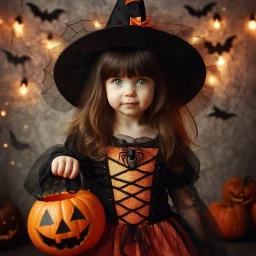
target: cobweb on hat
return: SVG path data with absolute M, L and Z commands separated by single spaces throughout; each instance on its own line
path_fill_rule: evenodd
M 49 62 L 47 66 L 44 70 L 45 76 L 42 85 L 42 95 L 45 101 L 55 110 L 62 112 L 66 112 L 75 107 L 64 99 L 58 90 L 54 81 L 53 72 L 54 66 L 58 57 L 65 48 L 80 38 L 94 31 L 105 28 L 108 20 L 109 16 L 105 14 L 98 14 L 94 12 L 90 13 L 86 13 L 81 17 L 72 20 L 65 24 L 65 26 L 60 29 L 62 31 L 57 39 L 52 40 L 52 47 L 48 50 L 47 54 L 49 57 Z M 213 55 L 209 54 L 204 44 L 205 40 L 197 34 L 193 27 L 180 24 L 175 20 L 173 16 L 160 11 L 157 7 L 150 7 L 146 8 L 147 17 L 152 18 L 148 26 L 155 26 L 156 29 L 164 31 L 174 35 L 190 43 L 201 55 L 205 63 L 207 71 L 206 81 L 200 92 L 186 105 L 194 117 L 195 117 L 211 105 L 211 99 L 214 93 L 214 88 L 212 85 L 213 81 L 219 78 L 220 74 L 216 66 L 217 58 Z

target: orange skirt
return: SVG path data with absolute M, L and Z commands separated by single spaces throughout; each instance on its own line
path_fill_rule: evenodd
M 170 217 L 169 219 L 161 222 L 149 225 L 150 224 L 141 224 L 135 227 L 134 237 L 131 237 L 131 232 L 128 231 L 128 225 L 123 224 L 115 225 L 107 224 L 104 232 L 99 242 L 90 250 L 80 255 L 89 256 L 160 256 L 198 256 L 200 255 L 194 244 L 185 230 L 174 217 Z

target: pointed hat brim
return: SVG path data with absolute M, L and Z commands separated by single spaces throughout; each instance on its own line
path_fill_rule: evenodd
M 206 76 L 206 69 L 204 61 L 198 51 L 190 44 L 178 37 L 169 33 L 149 27 L 131 26 L 117 26 L 94 31 L 84 36 L 71 44 L 61 53 L 56 62 L 54 69 L 54 77 L 57 88 L 65 99 L 69 101 L 72 105 L 77 106 L 79 102 L 80 95 L 84 89 L 84 85 L 86 80 L 90 74 L 94 58 L 103 51 L 119 47 L 134 47 L 148 50 L 161 55 L 164 57 L 166 70 L 175 76 L 177 97 L 179 103 L 183 106 L 197 95 L 204 84 Z

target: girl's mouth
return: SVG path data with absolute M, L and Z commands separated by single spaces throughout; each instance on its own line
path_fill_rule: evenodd
M 130 106 L 134 106 L 138 104 L 139 103 L 125 103 L 125 105 Z

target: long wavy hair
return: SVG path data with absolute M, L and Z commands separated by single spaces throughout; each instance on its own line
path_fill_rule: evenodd
M 188 149 L 191 144 L 197 146 L 190 136 L 185 124 L 190 123 L 189 127 L 189 131 L 193 130 L 191 125 L 193 122 L 196 133 L 196 138 L 198 134 L 197 125 L 190 111 L 186 106 L 181 108 L 178 103 L 173 84 L 175 82 L 170 75 L 170 70 L 166 71 L 163 59 L 160 55 L 141 49 L 127 48 L 118 48 L 105 51 L 98 55 L 89 77 L 85 83 L 86 87 L 81 97 L 78 108 L 76 109 L 72 120 L 69 121 L 65 131 L 67 138 L 67 142 L 72 140 L 76 134 L 75 148 L 78 152 L 96 161 L 102 161 L 106 158 L 107 149 L 113 135 L 114 119 L 114 111 L 108 102 L 105 85 L 107 79 L 120 75 L 124 75 L 130 78 L 137 75 L 150 77 L 156 82 L 155 91 L 153 100 L 150 106 L 145 110 L 141 121 L 149 125 L 153 130 L 158 132 L 159 138 L 159 149 L 161 153 L 162 160 L 166 161 L 168 167 L 176 171 L 183 170 L 182 164 L 188 153 Z M 190 117 L 185 123 L 185 116 Z

